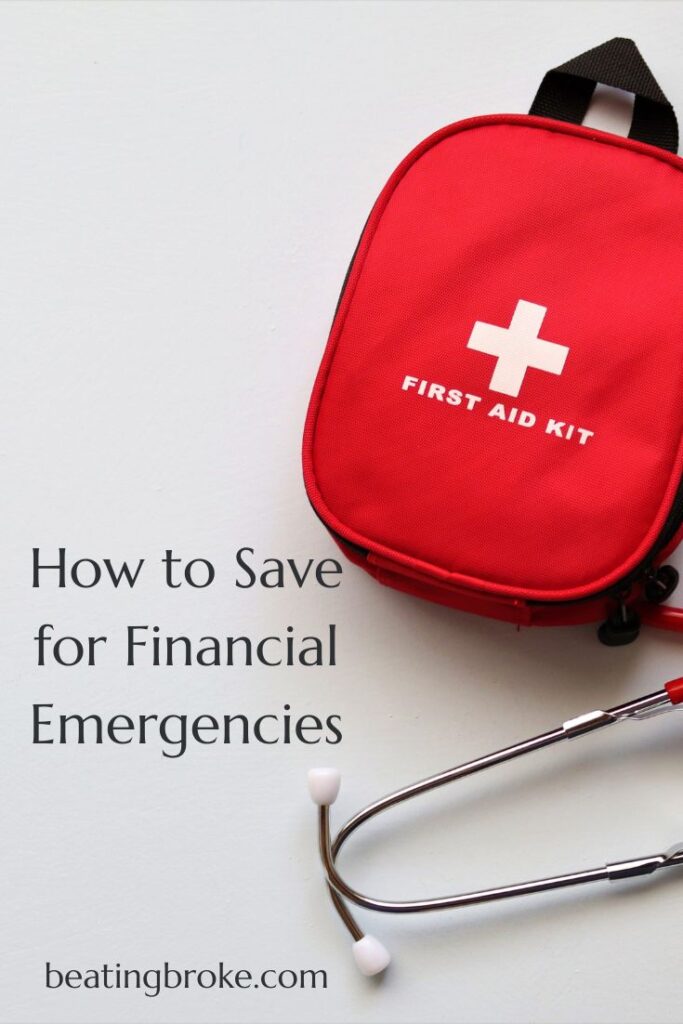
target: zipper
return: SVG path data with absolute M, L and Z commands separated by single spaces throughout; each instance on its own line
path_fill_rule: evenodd
M 654 560 L 659 551 L 663 550 L 673 538 L 683 522 L 683 481 L 680 481 L 678 488 L 668 515 L 658 537 L 650 551 L 640 564 L 606 593 L 612 594 L 613 590 L 619 591 L 640 581 L 647 582 L 647 579 L 657 574 Z

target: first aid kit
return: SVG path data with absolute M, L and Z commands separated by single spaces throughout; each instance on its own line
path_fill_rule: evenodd
M 477 116 L 442 128 L 416 147 L 395 170 L 370 212 L 346 278 L 308 410 L 303 455 L 305 485 L 313 507 L 348 558 L 388 586 L 446 605 L 522 625 L 559 625 L 602 621 L 598 636 L 609 645 L 634 641 L 643 622 L 683 631 L 683 611 L 663 604 L 675 588 L 679 573 L 665 562 L 683 535 L 683 161 L 677 156 L 678 134 L 675 113 L 634 43 L 618 37 L 546 73 L 529 113 Z M 634 93 L 633 119 L 627 139 L 582 124 L 597 83 Z

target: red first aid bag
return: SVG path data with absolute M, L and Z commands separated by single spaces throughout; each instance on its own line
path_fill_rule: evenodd
M 623 644 L 637 637 L 641 620 L 683 630 L 683 613 L 660 604 L 676 586 L 678 573 L 662 563 L 681 538 L 683 511 L 683 162 L 677 155 L 677 125 L 673 110 L 632 41 L 617 38 L 547 73 L 528 115 L 494 115 L 464 120 L 436 132 L 409 154 L 392 175 L 372 210 L 349 269 L 312 396 L 305 430 L 303 460 L 306 489 L 315 510 L 350 559 L 387 585 L 450 606 L 521 624 L 570 624 L 605 619 L 599 634 L 604 643 Z M 580 125 L 597 82 L 635 93 L 633 120 L 628 139 Z

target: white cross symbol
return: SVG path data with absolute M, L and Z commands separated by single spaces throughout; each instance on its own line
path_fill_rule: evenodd
M 508 329 L 478 321 L 474 325 L 466 347 L 480 352 L 499 357 L 490 381 L 490 390 L 516 397 L 519 393 L 527 370 L 533 368 L 557 375 L 562 373 L 569 350 L 567 346 L 544 340 L 538 336 L 547 308 L 524 300 L 519 300 Z

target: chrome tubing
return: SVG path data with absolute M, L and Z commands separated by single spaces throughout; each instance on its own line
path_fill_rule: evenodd
M 330 807 L 339 792 L 340 776 L 334 769 L 316 769 L 309 773 L 309 788 L 313 799 L 318 805 L 319 847 L 332 901 L 342 921 L 354 940 L 354 956 L 362 972 L 367 975 L 380 973 L 389 964 L 389 954 L 378 940 L 364 933 L 347 905 L 346 900 L 364 908 L 387 913 L 419 913 L 474 905 L 601 881 L 614 881 L 653 874 L 661 869 L 683 864 L 683 842 L 663 853 L 607 864 L 596 868 L 487 889 L 433 898 L 398 901 L 375 899 L 349 886 L 337 870 L 336 861 L 342 846 L 360 826 L 383 811 L 439 787 L 565 740 L 573 740 L 596 730 L 625 721 L 642 721 L 683 706 L 683 683 L 675 681 L 662 690 L 604 711 L 594 711 L 565 722 L 561 727 L 434 775 L 389 794 L 358 812 L 342 826 L 333 840 L 331 832 Z

